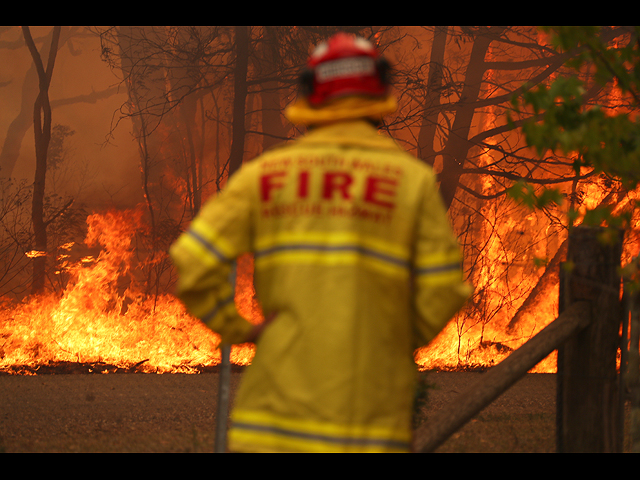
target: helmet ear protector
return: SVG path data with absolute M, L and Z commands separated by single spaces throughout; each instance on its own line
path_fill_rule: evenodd
M 305 97 L 309 97 L 313 93 L 314 79 L 315 75 L 313 70 L 307 67 L 302 70 L 298 79 L 298 89 L 300 94 Z
M 390 83 L 391 83 L 392 69 L 391 65 L 386 59 L 381 57 L 376 62 L 378 74 L 381 82 L 385 87 L 389 87 Z

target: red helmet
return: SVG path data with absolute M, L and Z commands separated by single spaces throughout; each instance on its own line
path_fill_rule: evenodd
M 379 54 L 376 48 L 366 39 L 343 33 L 337 33 L 326 41 L 318 45 L 308 60 L 307 71 L 301 76 L 302 92 L 312 106 L 318 106 L 330 99 L 342 96 L 353 95 L 361 95 L 377 97 L 385 96 L 388 91 L 388 75 L 389 65 Z

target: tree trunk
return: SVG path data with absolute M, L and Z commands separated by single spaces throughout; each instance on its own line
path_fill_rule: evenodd
M 159 135 L 154 134 L 164 115 L 165 104 L 160 99 L 166 99 L 166 84 L 161 66 L 155 58 L 147 59 L 145 49 L 147 40 L 145 27 L 123 26 L 117 30 L 120 65 L 128 91 L 129 101 L 127 105 L 133 126 L 133 132 L 138 144 L 140 158 L 141 190 L 148 212 L 151 229 L 151 237 L 155 238 L 157 232 L 156 227 L 157 220 L 156 203 L 160 195 L 160 153 L 161 149 Z M 162 40 L 155 36 L 154 40 L 161 42 Z M 153 31 L 149 35 L 156 35 Z
M 512 318 L 507 327 L 507 331 L 511 333 L 515 330 L 518 325 L 519 321 L 529 313 L 534 313 L 541 298 L 549 293 L 550 289 L 555 289 L 559 282 L 560 275 L 559 271 L 561 263 L 565 260 L 567 249 L 567 240 L 565 239 L 559 247 L 552 259 L 549 262 L 545 270 L 532 290 Z
M 245 26 L 237 26 L 235 30 L 236 54 L 236 61 L 234 77 L 234 86 L 232 132 L 232 142 L 229 160 L 229 177 L 241 167 L 243 161 L 245 138 L 245 117 L 246 113 L 245 109 L 247 94 L 247 80 L 249 45 L 249 27 Z
M 440 106 L 441 90 L 443 79 L 442 71 L 444 63 L 444 55 L 448 32 L 448 27 L 445 26 L 435 27 L 434 38 L 429 63 L 429 73 L 427 83 L 427 94 L 425 98 L 423 118 L 418 138 L 418 157 L 433 167 L 436 155 L 433 144 L 438 125 L 439 110 L 435 107 Z
M 39 93 L 34 106 L 34 130 L 36 157 L 36 164 L 32 205 L 32 219 L 35 241 L 34 249 L 37 253 L 34 258 L 33 265 L 32 294 L 40 294 L 44 289 L 44 284 L 46 269 L 47 235 L 44 217 L 44 202 L 48 147 L 51 135 L 51 109 L 48 93 L 59 42 L 61 27 L 54 27 L 46 70 L 43 64 L 28 27 L 23 27 L 23 34 L 37 70 L 39 82 Z
M 184 97 L 179 110 L 183 121 L 185 125 L 185 131 L 188 150 L 186 162 L 188 166 L 185 176 L 186 177 L 190 208 L 193 217 L 200 210 L 202 201 L 201 166 L 203 149 L 202 148 L 203 135 L 198 135 L 195 119 L 197 108 L 197 99 L 192 95 Z M 199 148 L 195 145 L 197 140 Z M 204 129 L 204 121 L 201 128 Z
M 505 27 L 488 27 L 487 31 L 476 35 L 465 75 L 464 86 L 456 111 L 455 119 L 446 146 L 443 151 L 443 169 L 440 175 L 440 188 L 445 205 L 449 209 L 456 194 L 463 168 L 469 151 L 473 145 L 468 139 L 475 111 L 475 103 L 478 99 L 484 74 L 486 70 L 485 63 L 485 56 L 494 36 L 503 31 Z
M 27 73 L 22 86 L 21 105 L 21 110 L 8 127 L 6 135 L 0 151 L 0 178 L 10 178 L 18 160 L 24 137 L 33 123 L 33 104 L 37 95 L 38 83 L 36 68 L 32 67 Z M 70 105 L 81 103 L 91 103 L 95 104 L 98 100 L 106 98 L 118 93 L 118 87 L 109 87 L 104 90 L 83 94 L 68 98 L 58 99 L 50 102 L 52 110 L 59 106 Z M 48 56 L 48 47 L 44 47 L 42 56 Z
M 277 80 L 271 80 L 263 83 L 262 87 L 262 91 L 260 95 L 262 103 L 262 130 L 263 134 L 262 145 L 264 151 L 277 144 L 282 142 L 286 135 L 286 131 L 283 124 L 281 112 L 282 110 L 279 83 Z M 276 66 L 279 64 L 277 30 L 273 27 L 264 27 L 264 32 L 262 45 L 263 57 L 266 61 L 265 63 Z M 269 71 L 266 75 L 275 77 L 277 75 L 276 71 Z
M 30 68 L 25 77 L 22 87 L 22 97 L 20 113 L 15 117 L 9 126 L 7 132 L 0 154 L 0 175 L 5 178 L 11 177 L 16 163 L 19 157 L 22 143 L 24 137 L 29 128 L 33 123 L 33 113 L 34 97 L 36 97 L 38 85 L 37 73 L 34 65 Z

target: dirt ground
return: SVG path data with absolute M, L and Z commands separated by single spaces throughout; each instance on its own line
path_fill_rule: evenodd
M 527 374 L 455 433 L 437 449 L 435 453 L 554 453 L 556 448 L 556 374 Z M 434 373 L 429 374 L 428 379 L 435 387 L 429 391 L 429 403 L 425 409 L 426 415 L 425 422 L 436 416 L 441 408 L 457 399 L 460 395 L 465 394 L 481 373 L 462 372 L 458 373 Z
M 112 374 L 76 374 L 24 376 L 0 375 L 0 451 L 10 452 L 213 452 L 215 443 L 216 413 L 218 376 L 215 372 L 194 375 Z M 440 447 L 438 452 L 471 452 L 494 451 L 550 452 L 554 450 L 555 401 L 555 374 L 528 374 Z M 428 382 L 434 386 L 430 390 L 426 416 L 437 415 L 438 410 L 461 394 L 477 377 L 478 373 L 434 373 L 428 373 Z M 232 398 L 242 374 L 232 373 L 231 392 Z

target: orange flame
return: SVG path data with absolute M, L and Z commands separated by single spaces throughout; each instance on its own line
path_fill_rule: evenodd
M 136 282 L 131 280 L 134 256 L 133 239 L 142 217 L 142 210 L 116 211 L 90 215 L 87 219 L 88 231 L 85 241 L 86 247 L 101 247 L 98 257 L 86 256 L 77 262 L 68 265 L 66 271 L 72 278 L 62 296 L 48 294 L 4 309 L 0 321 L 0 337 L 3 341 L 0 351 L 0 370 L 15 371 L 24 366 L 36 371 L 40 366 L 66 362 L 112 365 L 125 368 L 140 364 L 137 371 L 154 372 L 193 372 L 204 366 L 216 365 L 220 360 L 219 337 L 200 322 L 186 313 L 181 303 L 172 295 L 149 296 L 136 289 Z M 239 345 L 232 348 L 232 362 L 240 364 L 249 363 L 252 356 L 252 345 Z

